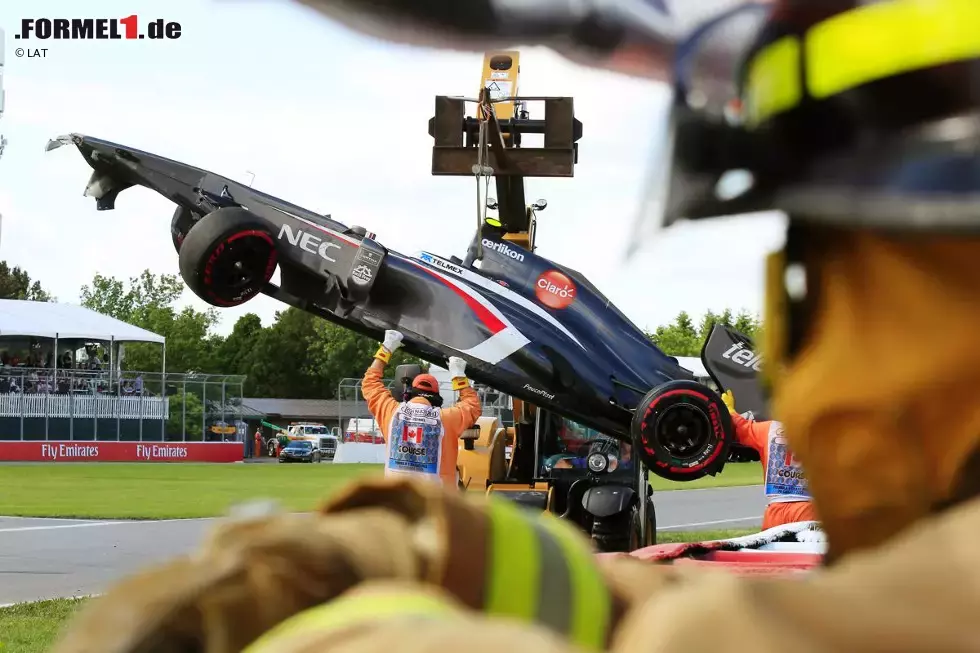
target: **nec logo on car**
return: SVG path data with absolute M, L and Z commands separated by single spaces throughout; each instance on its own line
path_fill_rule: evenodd
M 322 258 L 329 262 L 337 262 L 327 253 L 330 248 L 340 249 L 340 245 L 323 239 L 300 229 L 293 230 L 288 224 L 284 223 L 278 235 L 278 239 L 282 240 L 284 236 L 293 245 L 309 253 L 318 255 Z
M 485 238 L 481 241 L 484 246 L 505 256 L 520 262 L 523 262 L 525 258 L 523 254 L 511 248 L 507 244 L 500 242 L 496 242 Z

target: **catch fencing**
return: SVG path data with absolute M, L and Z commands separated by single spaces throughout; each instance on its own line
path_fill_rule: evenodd
M 338 412 L 337 432 L 345 438 L 354 433 L 354 437 L 367 442 L 366 433 L 377 433 L 377 423 L 368 411 L 361 389 L 361 378 L 345 378 L 339 383 L 337 392 Z M 512 399 L 510 396 L 484 385 L 474 384 L 482 405 L 482 415 L 496 417 L 503 426 L 513 426 L 514 420 Z M 386 387 L 390 392 L 396 383 L 393 379 L 385 379 Z M 454 396 L 458 400 L 458 391 Z
M 242 405 L 244 375 L 180 374 L 132 371 L 118 372 L 107 371 L 16 367 L 0 369 L 0 440 L 224 442 L 244 440 L 245 419 L 251 417 Z

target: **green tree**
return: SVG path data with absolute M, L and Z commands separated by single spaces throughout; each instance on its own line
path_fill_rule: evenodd
M 694 325 L 693 321 L 687 312 L 681 311 L 672 324 L 659 326 L 654 332 L 647 334 L 651 339 L 661 350 L 670 355 L 677 356 L 695 356 L 699 354 L 701 344 L 699 331 Z
M 758 342 L 762 334 L 762 324 L 759 317 L 743 310 L 734 316 L 731 309 L 726 308 L 719 314 L 709 310 L 700 320 L 697 327 L 688 313 L 682 311 L 671 324 L 658 326 L 656 330 L 646 335 L 664 352 L 673 356 L 699 356 L 704 343 L 710 333 L 712 326 L 717 323 L 730 327 Z
M 252 345 L 248 351 L 242 353 L 239 359 L 242 366 L 235 372 L 247 374 L 244 396 L 280 398 L 323 398 L 328 396 L 329 386 L 308 363 L 309 353 L 316 336 L 315 322 L 319 320 L 310 313 L 291 307 L 276 313 L 273 325 L 260 331 L 253 331 Z
M 738 315 L 732 327 L 736 330 L 752 338 L 755 343 L 761 341 L 763 324 L 760 318 L 742 310 Z
M 325 320 L 316 320 L 315 327 L 316 336 L 312 343 L 307 361 L 309 373 L 318 375 L 326 385 L 326 397 L 335 398 L 340 382 L 346 378 L 362 378 L 380 344 L 375 340 Z M 393 356 L 386 369 L 386 376 L 391 378 L 398 365 L 412 363 L 421 364 L 421 361 L 400 349 Z
M 146 269 L 139 277 L 131 278 L 128 283 L 114 278 L 96 274 L 91 284 L 82 287 L 80 297 L 83 306 L 163 336 L 167 342 L 167 370 L 173 372 L 216 372 L 214 350 L 221 340 L 210 333 L 219 319 L 216 309 L 198 311 L 189 307 L 178 309 L 175 305 L 183 292 L 183 284 L 178 275 L 155 275 Z M 162 347 L 149 343 L 126 343 L 121 367 L 126 370 L 155 371 L 162 368 Z
M 6 299 L 40 301 L 54 301 L 53 297 L 43 289 L 38 281 L 32 281 L 28 273 L 24 270 L 16 266 L 12 268 L 4 261 L 0 261 L 0 299 Z
M 182 390 L 178 390 L 175 394 L 170 395 L 169 408 L 169 415 L 166 425 L 167 438 L 173 440 L 190 440 L 201 440 L 202 436 L 204 420 L 204 406 L 199 396 L 191 391 L 186 393 Z
M 247 373 L 251 352 L 256 342 L 264 328 L 258 315 L 249 312 L 238 319 L 229 335 L 215 344 L 215 364 L 222 372 L 230 374 L 243 374 Z

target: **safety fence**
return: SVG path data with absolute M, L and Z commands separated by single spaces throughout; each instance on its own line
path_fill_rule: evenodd
M 378 444 L 383 442 L 377 422 L 367 409 L 367 404 L 361 391 L 361 378 L 345 378 L 339 381 L 337 395 L 338 411 L 338 421 L 337 426 L 342 442 L 352 442 Z M 394 386 L 394 380 L 385 380 L 386 388 L 390 391 Z
M 177 374 L 128 371 L 122 372 L 35 368 L 0 368 L 0 440 L 109 441 L 227 442 L 244 440 L 246 420 L 254 417 L 242 404 L 244 375 Z
M 361 378 L 345 378 L 339 383 L 337 395 L 338 407 L 338 428 L 344 439 L 354 441 L 369 441 L 378 434 L 377 423 L 366 410 L 366 405 L 361 389 Z M 513 426 L 514 420 L 512 397 L 482 384 L 473 384 L 482 404 L 482 415 L 496 417 L 503 426 Z M 393 389 L 395 382 L 389 379 L 385 383 L 389 391 Z M 454 396 L 458 399 L 458 391 Z
M 51 394 L 0 395 L 0 417 L 42 417 L 112 419 L 118 417 L 124 419 L 164 419 L 168 417 L 168 399 L 161 397 L 119 397 L 100 395 L 70 395 L 66 396 Z

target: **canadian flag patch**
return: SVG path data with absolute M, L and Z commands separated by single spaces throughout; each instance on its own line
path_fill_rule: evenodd
M 416 426 L 406 425 L 403 438 L 405 442 L 417 445 L 422 445 L 423 441 L 423 426 Z

